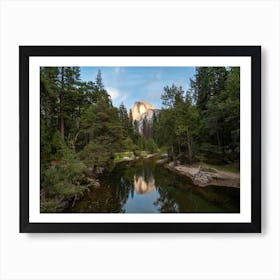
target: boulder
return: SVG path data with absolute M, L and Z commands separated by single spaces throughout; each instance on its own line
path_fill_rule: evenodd
M 194 184 L 199 186 L 203 186 L 207 185 L 213 181 L 213 179 L 212 175 L 208 174 L 204 172 L 200 172 L 200 171 L 198 172 L 194 175 L 192 179 Z

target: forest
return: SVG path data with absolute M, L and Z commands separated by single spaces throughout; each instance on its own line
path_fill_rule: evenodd
M 144 119 L 143 126 L 143 134 L 138 133 L 137 121 L 133 121 L 131 110 L 122 104 L 118 108 L 114 106 L 111 97 L 108 93 L 102 79 L 102 74 L 99 70 L 94 81 L 87 82 L 80 80 L 80 67 L 40 67 L 40 133 L 41 145 L 40 160 L 41 212 L 58 212 L 64 207 L 80 199 L 101 174 L 111 171 L 120 160 L 129 153 L 136 157 L 142 156 L 143 152 L 155 154 L 166 153 L 171 161 L 189 165 L 200 162 L 218 165 L 231 164 L 238 168 L 239 164 L 240 144 L 240 69 L 236 67 L 196 67 L 195 74 L 190 81 L 190 88 L 186 91 L 179 85 L 171 84 L 164 87 L 161 95 L 162 107 L 159 114 L 153 116 L 152 126 L 148 126 Z

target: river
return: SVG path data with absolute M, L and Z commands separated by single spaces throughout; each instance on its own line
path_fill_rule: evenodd
M 136 161 L 124 162 L 117 164 L 111 172 L 100 178 L 101 187 L 93 189 L 72 207 L 68 208 L 65 212 L 92 213 L 188 213 L 239 213 L 240 209 L 240 190 L 235 188 L 210 186 L 202 188 L 193 185 L 190 179 L 175 174 L 161 166 L 156 164 L 155 160 L 150 159 Z

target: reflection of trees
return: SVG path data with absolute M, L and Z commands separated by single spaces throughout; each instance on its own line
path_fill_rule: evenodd
M 105 186 L 97 189 L 93 189 L 89 194 L 80 201 L 76 203 L 76 204 L 73 208 L 72 207 L 70 212 L 79 212 L 84 213 L 82 212 L 97 213 L 123 213 L 121 201 L 116 196 L 110 187 Z
M 192 185 L 189 181 L 182 177 L 172 174 L 168 171 L 161 168 L 155 168 L 155 174 L 157 190 L 160 194 L 160 198 L 155 203 L 161 212 L 177 212 L 184 213 L 207 212 L 235 212 L 239 211 L 239 190 L 228 188 L 215 187 L 199 188 Z M 163 188 L 159 187 L 163 185 Z
M 180 212 L 179 209 L 178 205 L 174 199 L 170 197 L 170 191 L 169 193 L 168 189 L 164 189 L 159 187 L 158 190 L 160 196 L 154 203 L 155 206 L 159 209 L 161 213 L 173 213 Z
M 74 207 L 72 212 L 80 212 L 119 213 L 124 213 L 124 206 L 128 199 L 130 193 L 133 198 L 134 191 L 133 182 L 133 169 L 128 168 L 124 165 L 119 165 L 121 166 L 116 166 L 114 170 L 102 178 L 100 179 L 101 187 L 93 190 L 81 201 Z
M 154 203 L 155 207 L 156 205 L 161 212 L 170 213 L 177 213 L 196 212 L 197 205 L 196 198 L 192 194 L 193 185 L 187 180 L 159 166 L 157 166 L 155 170 L 155 174 L 157 190 L 160 196 Z
M 130 195 L 133 200 L 135 191 L 138 193 L 142 193 L 151 191 L 153 179 L 153 171 L 154 170 L 150 169 L 151 165 L 147 165 L 140 161 L 135 162 L 127 162 L 118 164 L 115 168 L 104 180 L 105 185 L 108 185 L 110 190 L 111 194 L 117 202 L 119 206 L 120 212 L 124 212 L 124 207 Z M 107 209 L 111 212 L 110 205 L 106 205 Z M 139 182 L 140 178 L 142 178 L 142 182 Z M 145 188 L 145 183 L 147 184 L 146 189 Z M 134 186 L 138 183 L 137 187 Z
M 235 213 L 240 211 L 240 193 L 238 189 L 231 188 L 225 187 L 224 188 L 220 187 L 210 186 L 211 187 L 204 188 L 200 188 L 196 189 L 196 195 L 200 197 L 200 198 L 213 204 L 221 209 L 223 209 L 223 212 L 229 212 L 227 213 L 233 212 Z
M 134 162 L 119 164 L 111 174 L 110 179 L 111 182 L 110 185 L 113 186 L 114 191 L 120 202 L 123 208 L 128 199 L 130 195 L 133 200 L 135 190 L 137 194 L 147 194 L 151 192 L 155 189 L 154 172 L 155 164 L 151 161 L 137 161 Z
M 175 199 L 174 198 L 174 189 L 172 185 L 168 185 L 175 181 L 169 179 L 169 174 L 164 171 L 161 167 L 157 167 L 155 170 L 155 185 L 157 186 L 157 190 L 160 195 L 158 199 L 154 202 L 154 205 L 158 208 L 160 212 L 164 213 L 174 213 L 179 212 L 180 208 Z M 165 187 L 160 187 L 163 186 Z
M 176 180 L 172 176 L 172 174 L 167 173 L 164 169 L 157 167 L 153 161 L 138 161 L 134 162 L 118 164 L 108 178 L 107 184 L 110 186 L 110 190 L 115 198 L 118 202 L 120 209 L 123 209 L 130 195 L 133 199 L 134 193 L 146 195 L 156 189 L 160 197 L 154 202 L 155 207 L 157 207 L 160 212 L 164 212 L 171 213 L 185 211 L 186 197 L 181 197 L 182 192 L 172 185 Z M 106 206 L 110 208 L 110 205 Z
M 154 202 L 154 206 L 159 212 L 172 213 L 179 212 L 183 213 L 194 212 L 235 212 L 239 211 L 239 192 L 235 190 L 216 188 L 198 188 L 193 186 L 188 180 L 170 172 L 160 166 L 155 166 L 152 160 L 148 161 L 125 162 L 117 165 L 112 172 L 108 173 L 107 177 L 101 178 L 101 187 L 97 189 L 93 189 L 89 194 L 84 197 L 83 201 L 77 202 L 74 208 L 71 209 L 71 212 L 89 212 L 112 213 L 123 213 L 128 199 L 132 199 L 137 194 L 143 195 L 151 193 L 154 189 L 158 192 L 157 198 Z
M 121 208 L 122 210 L 127 201 L 130 193 L 133 198 L 134 193 L 133 182 L 133 177 L 132 170 L 129 170 L 129 168 L 123 169 L 121 166 L 120 170 L 117 166 L 109 178 L 109 182 L 111 191 L 113 192 L 115 197 L 119 202 Z M 123 210 L 120 212 L 124 212 Z
M 203 212 L 234 212 L 238 211 L 239 205 L 237 208 L 234 204 L 239 201 L 239 193 L 229 188 L 223 188 L 219 187 L 215 188 L 198 188 L 194 186 L 190 180 L 179 176 L 157 165 L 152 160 L 132 162 L 128 166 L 124 164 L 123 170 L 117 168 L 117 172 L 122 175 L 121 183 L 118 187 L 122 189 L 119 192 L 122 207 L 124 206 L 130 194 L 132 198 L 136 190 L 136 193 L 148 194 L 150 189 L 157 190 L 159 197 L 154 203 L 155 207 L 161 212 L 170 213 L 182 212 L 180 213 Z M 140 186 L 133 188 L 134 181 L 135 177 L 135 183 L 138 183 Z M 118 178 L 115 182 L 119 182 Z M 235 199 L 235 193 L 237 197 Z

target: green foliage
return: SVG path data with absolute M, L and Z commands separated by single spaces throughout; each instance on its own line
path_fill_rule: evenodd
M 97 75 L 96 79 L 96 83 L 97 87 L 100 91 L 104 90 L 104 87 L 102 79 L 101 71 L 99 69 Z
M 52 150 L 50 135 L 51 135 L 48 130 L 44 122 L 41 119 L 40 124 L 40 131 L 41 139 L 40 143 L 41 147 L 41 152 L 40 156 L 41 160 L 41 165 L 45 167 L 46 166 L 50 163 L 51 157 L 51 148 Z
M 51 141 L 52 155 L 53 155 L 52 158 L 54 160 L 60 160 L 65 156 L 68 151 L 68 148 L 65 143 L 61 136 L 60 132 L 56 130 L 53 134 Z
M 130 137 L 128 137 L 124 139 L 123 144 L 123 149 L 126 151 L 132 151 L 136 149 L 137 147 L 134 143 Z
M 164 92 L 161 97 L 163 105 L 167 107 L 167 108 L 171 108 L 175 106 L 177 103 L 182 101 L 184 92 L 181 86 L 177 87 L 173 83 L 171 87 L 168 86 L 164 87 Z
M 100 69 L 94 82 L 80 82 L 80 67 L 40 67 L 40 122 L 41 144 L 41 191 L 47 196 L 42 200 L 41 211 L 58 211 L 60 205 L 64 199 L 69 200 L 82 195 L 86 188 L 86 181 L 85 175 L 88 171 L 85 166 L 94 170 L 110 170 L 115 162 L 119 161 L 126 157 L 144 157 L 149 153 L 154 153 L 160 150 L 167 151 L 172 158 L 191 163 L 197 160 L 206 161 L 214 163 L 238 163 L 240 150 L 240 69 L 236 67 L 197 67 L 194 79 L 190 81 L 190 91 L 184 92 L 181 86 L 165 86 L 161 97 L 164 107 L 159 114 L 154 114 L 152 123 L 146 119 L 143 120 L 143 135 L 138 134 L 138 121 L 133 122 L 132 113 L 122 103 L 118 109 L 113 106 L 111 98 L 104 86 Z
M 139 150 L 134 150 L 133 153 L 135 157 L 139 157 L 141 155 L 141 151 Z
M 42 209 L 48 210 L 55 209 L 62 199 L 73 199 L 73 197 L 81 196 L 86 187 L 82 184 L 87 181 L 84 178 L 86 172 L 85 165 L 95 168 L 109 168 L 113 165 L 114 153 L 122 149 L 123 141 L 123 133 L 122 124 L 119 118 L 118 109 L 113 107 L 111 99 L 104 87 L 102 80 L 101 72 L 99 70 L 95 82 L 80 82 L 80 71 L 79 67 L 41 67 L 40 71 L 41 119 L 41 189 L 46 195 L 46 199 L 43 200 Z M 126 131 L 132 130 L 132 122 L 127 123 L 129 119 L 127 115 L 126 122 Z M 79 155 L 83 162 L 76 157 L 76 151 Z M 131 146 L 131 142 L 127 142 L 126 145 Z
M 153 129 L 153 138 L 159 146 L 169 146 L 169 154 L 173 157 L 177 157 L 188 158 L 189 162 L 192 162 L 194 151 L 194 139 L 197 134 L 197 129 L 199 122 L 199 117 L 196 106 L 192 104 L 189 94 L 184 95 L 181 87 L 177 87 L 173 84 L 171 88 L 165 86 L 162 98 L 163 102 L 167 107 L 161 111 L 159 117 L 154 118 Z
M 144 137 L 140 135 L 137 140 L 137 144 L 138 150 L 145 150 L 146 149 L 145 142 L 146 142 Z
M 134 156 L 134 153 L 132 152 L 126 151 L 128 152 L 124 152 L 116 153 L 115 155 L 114 162 L 116 163 L 121 161 L 125 159 L 123 158 L 132 158 L 133 160 Z
M 200 113 L 203 114 L 206 109 L 207 111 L 207 104 L 212 97 L 218 94 L 223 90 L 228 71 L 225 67 L 196 67 L 195 80 L 191 80 L 191 92 L 196 100 L 196 104 L 198 107 Z
M 53 199 L 43 200 L 41 198 L 40 207 L 41 212 L 46 213 L 51 212 L 57 212 L 59 209 L 59 205 L 60 207 L 61 200 L 57 198 L 51 198 Z
M 133 137 L 134 132 L 133 129 L 132 117 L 128 115 L 127 109 L 126 108 L 122 102 L 119 108 L 119 119 L 122 126 L 123 136 L 126 137 Z
M 146 144 L 146 148 L 149 152 L 154 153 L 158 152 L 158 147 L 154 140 L 152 139 L 148 139 L 150 140 L 147 140 Z
M 159 116 L 154 118 L 152 131 L 153 138 L 159 147 L 164 146 L 168 146 L 169 154 L 172 158 L 179 158 L 183 161 L 187 160 L 190 163 L 195 160 L 203 160 L 215 163 L 221 163 L 238 161 L 240 148 L 239 144 L 240 140 L 240 114 L 239 110 L 240 106 L 240 68 L 210 67 L 198 67 L 193 80 L 191 80 L 191 90 L 184 93 L 181 87 L 176 87 L 174 84 L 170 87 L 164 87 L 164 91 L 161 98 L 165 107 L 161 112 Z
M 77 196 L 81 196 L 85 190 L 87 186 L 81 184 L 85 171 L 85 166 L 82 162 L 78 160 L 73 152 L 69 149 L 66 148 L 62 150 L 63 155 L 60 161 L 46 169 L 41 178 L 41 189 L 45 192 L 48 199 L 44 202 L 42 211 L 47 211 L 51 209 L 55 210 L 55 209 L 62 200 L 68 200 L 73 198 Z
M 64 155 L 61 161 L 61 166 L 64 172 L 64 176 L 70 181 L 74 183 L 78 181 L 81 175 L 85 170 L 85 166 L 82 162 L 77 159 L 76 155 L 69 149 L 64 152 Z
M 222 79 L 222 82 L 216 84 L 220 85 L 218 89 L 209 101 L 205 104 L 205 108 L 202 115 L 202 124 L 200 134 L 200 140 L 203 144 L 207 139 L 207 143 L 212 145 L 212 154 L 215 153 L 212 157 L 220 158 L 220 161 L 230 161 L 239 160 L 239 142 L 240 134 L 239 136 L 240 114 L 239 110 L 240 106 L 240 72 L 239 68 L 231 68 L 221 77 L 226 77 L 226 79 Z
M 80 153 L 80 157 L 83 162 L 89 167 L 95 168 L 99 167 L 106 168 L 110 168 L 113 160 L 113 155 L 109 148 L 97 141 L 91 141 L 90 143 L 86 145 L 82 151 Z
M 227 164 L 223 165 L 209 165 L 218 170 L 232 172 L 237 173 L 241 172 L 240 171 L 239 165 L 233 164 Z
M 157 144 L 160 146 L 164 145 L 168 146 L 172 146 L 173 141 L 175 138 L 174 127 L 174 123 L 175 121 L 173 111 L 170 109 L 162 109 L 160 114 L 158 118 L 154 124 L 153 122 L 153 137 Z

